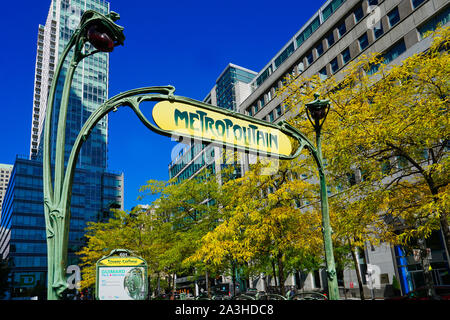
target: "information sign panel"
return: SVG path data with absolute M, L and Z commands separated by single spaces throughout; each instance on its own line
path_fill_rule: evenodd
M 142 300 L 146 299 L 148 293 L 147 272 L 147 264 L 145 260 L 136 256 L 132 256 L 128 250 L 120 249 L 112 251 L 109 256 L 104 257 L 97 262 L 96 267 L 96 298 L 99 300 Z

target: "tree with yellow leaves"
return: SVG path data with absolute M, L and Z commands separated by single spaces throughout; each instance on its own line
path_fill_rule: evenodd
M 137 255 L 142 257 L 149 262 L 149 267 L 153 269 L 155 261 L 152 258 L 153 254 L 151 246 L 152 238 L 145 228 L 147 217 L 145 212 L 136 207 L 131 213 L 119 210 L 114 210 L 111 218 L 105 222 L 89 222 L 86 232 L 87 244 L 76 254 L 80 256 L 82 271 L 82 276 L 81 287 L 84 288 L 92 287 L 95 283 L 96 271 L 96 263 L 99 259 L 108 254 L 114 249 L 122 248 L 130 250 Z
M 303 159 L 298 159 L 291 161 L 280 161 L 277 172 L 270 175 L 261 174 L 265 167 L 261 162 L 255 164 L 243 177 L 230 181 L 223 185 L 223 194 L 230 195 L 226 202 L 222 202 L 223 206 L 222 222 L 213 230 L 204 236 L 202 240 L 202 245 L 190 259 L 215 264 L 220 264 L 234 262 L 240 264 L 250 264 L 260 272 L 268 267 L 263 265 L 269 261 L 277 266 L 278 271 L 274 278 L 279 280 L 280 293 L 284 294 L 284 284 L 287 272 L 286 266 L 291 258 L 297 259 L 302 255 L 322 255 L 322 239 L 320 229 L 320 215 L 317 209 L 302 211 L 299 207 L 301 201 L 316 201 L 317 193 L 312 190 L 312 186 L 304 179 L 300 179 L 300 175 L 309 173 L 303 169 Z
M 304 117 L 303 105 L 313 99 L 313 94 L 317 92 L 331 101 L 332 106 L 323 129 L 323 152 L 328 164 L 327 173 L 329 184 L 333 186 L 335 194 L 331 210 L 335 232 L 349 236 L 354 245 L 363 245 L 366 240 L 376 244 L 380 241 L 398 242 L 407 245 L 418 239 L 429 237 L 433 230 L 442 230 L 447 248 L 447 257 L 450 244 L 448 205 L 449 162 L 448 151 L 450 131 L 448 126 L 450 57 L 448 50 L 450 43 L 450 28 L 440 28 L 430 35 L 433 39 L 431 46 L 426 52 L 411 56 L 396 65 L 384 65 L 382 55 L 363 56 L 340 73 L 323 81 L 317 77 L 292 79 L 278 93 L 297 115 L 289 121 L 304 133 L 311 134 L 311 129 Z M 394 231 L 385 221 L 396 221 L 402 226 Z
M 95 262 L 114 249 L 121 248 L 130 250 L 147 260 L 150 275 L 157 279 L 167 277 L 169 290 L 174 287 L 174 274 L 181 272 L 192 267 L 182 262 L 194 251 L 199 240 L 203 236 L 217 224 L 217 205 L 211 204 L 210 200 L 216 198 L 217 184 L 215 177 L 204 171 L 193 179 L 180 182 L 175 180 L 163 181 L 149 180 L 146 185 L 141 188 L 141 197 L 145 197 L 148 193 L 160 196 L 149 208 L 137 207 L 131 212 L 116 211 L 113 217 L 106 222 L 90 223 L 87 232 L 87 245 L 78 252 L 82 261 L 83 271 L 82 287 L 92 286 L 95 282 Z

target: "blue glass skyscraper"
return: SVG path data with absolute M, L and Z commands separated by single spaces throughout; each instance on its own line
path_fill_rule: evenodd
M 0 223 L 0 257 L 8 260 L 10 268 L 10 292 L 13 297 L 36 295 L 41 292 L 45 292 L 47 261 L 42 182 L 42 158 L 44 121 L 52 121 L 51 147 L 53 163 L 55 153 L 57 120 L 64 80 L 68 62 L 64 65 L 60 79 L 58 79 L 55 100 L 55 111 L 51 119 L 46 118 L 47 97 L 53 78 L 58 59 L 79 22 L 82 15 L 87 9 L 106 14 L 110 11 L 109 3 L 102 0 L 52 0 L 45 25 L 40 25 L 38 31 L 31 134 L 30 153 L 28 158 L 18 156 L 14 164 L 4 201 Z M 114 173 L 107 171 L 107 154 L 108 120 L 106 116 L 96 126 L 82 148 L 79 156 L 73 184 L 69 241 L 69 264 L 77 264 L 77 257 L 74 253 L 80 249 L 84 242 L 85 229 L 87 222 L 101 220 L 107 216 L 111 207 L 123 209 L 123 174 Z M 107 99 L 108 89 L 109 57 L 107 53 L 100 53 L 84 59 L 77 68 L 70 93 L 66 132 L 65 159 L 67 163 L 72 146 L 83 124 L 94 110 Z

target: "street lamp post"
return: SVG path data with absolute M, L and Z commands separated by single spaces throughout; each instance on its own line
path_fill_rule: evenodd
M 158 134 L 177 137 L 185 135 L 191 137 L 196 135 L 160 127 L 150 122 L 140 109 L 140 104 L 145 101 L 163 101 L 176 102 L 219 113 L 223 113 L 222 109 L 201 103 L 194 100 L 173 95 L 175 88 L 171 86 L 157 86 L 134 89 L 123 92 L 109 99 L 96 109 L 85 122 L 74 143 L 66 165 L 65 158 L 65 134 L 70 90 L 74 74 L 78 64 L 85 58 L 99 52 L 110 52 L 118 45 L 122 45 L 124 41 L 123 28 L 114 22 L 119 19 L 119 15 L 114 12 L 104 15 L 88 9 L 83 15 L 79 25 L 70 39 L 58 62 L 49 92 L 44 132 L 43 165 L 43 184 L 45 221 L 47 241 L 48 277 L 47 299 L 52 300 L 61 299 L 64 292 L 68 287 L 65 275 L 66 271 L 72 185 L 77 159 L 82 146 L 96 125 L 104 116 L 122 106 L 130 107 L 146 127 Z M 333 252 L 326 186 L 321 148 L 320 131 L 329 109 L 329 101 L 319 100 L 317 95 L 316 100 L 306 105 L 308 117 L 316 132 L 316 140 L 317 148 L 308 140 L 306 136 L 285 121 L 276 126 L 271 125 L 282 133 L 298 140 L 299 146 L 293 155 L 280 155 L 281 159 L 295 159 L 304 147 L 309 149 L 319 167 L 321 202 L 325 250 L 328 278 L 329 296 L 331 300 L 338 300 L 339 297 Z M 65 76 L 56 131 L 56 141 L 54 163 L 54 172 L 52 172 L 51 136 L 53 131 L 51 118 L 55 110 L 54 106 L 57 83 L 65 60 L 73 50 L 72 58 Z M 266 124 L 253 118 L 246 119 L 264 126 Z M 95 49 L 88 53 L 87 43 L 91 44 Z M 234 118 L 247 118 L 243 115 L 233 114 Z M 230 113 L 225 114 L 231 117 Z
M 335 263 L 333 251 L 333 247 L 331 235 L 332 233 L 330 221 L 328 201 L 327 188 L 321 146 L 321 131 L 322 127 L 330 108 L 330 104 L 328 100 L 319 100 L 319 94 L 315 94 L 315 100 L 306 104 L 306 113 L 308 118 L 314 129 L 316 136 L 316 148 L 315 152 L 312 152 L 318 166 L 320 182 L 321 214 L 322 212 L 322 228 L 324 244 L 327 273 L 329 296 L 330 300 L 339 300 L 339 292 L 335 267 Z

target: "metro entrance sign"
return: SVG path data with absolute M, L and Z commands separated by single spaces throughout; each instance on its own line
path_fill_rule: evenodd
M 114 249 L 109 255 L 104 257 L 97 261 L 96 268 L 96 300 L 146 300 L 148 293 L 147 268 L 147 262 L 140 257 L 133 255 L 129 250 L 123 249 Z
M 294 147 L 292 142 L 295 138 L 294 134 L 289 129 L 262 121 L 197 101 L 185 98 L 179 97 L 176 102 L 175 99 L 160 102 L 155 105 L 152 113 L 155 124 L 167 134 L 183 136 L 197 139 L 203 142 L 209 142 L 228 146 L 240 150 L 262 154 L 284 159 L 291 158 Z M 303 146 L 302 141 L 299 141 L 301 146 Z
M 291 143 L 287 134 L 283 132 L 278 128 L 255 122 L 254 119 L 244 119 L 236 114 L 224 114 L 222 110 L 214 110 L 210 107 L 207 108 L 200 105 L 192 105 L 184 103 L 176 103 L 168 101 L 157 103 L 153 110 L 153 118 L 155 122 L 160 128 L 175 134 L 181 134 L 197 138 L 203 141 L 217 142 L 242 149 L 283 156 L 290 156 L 292 151 Z

